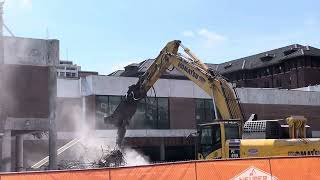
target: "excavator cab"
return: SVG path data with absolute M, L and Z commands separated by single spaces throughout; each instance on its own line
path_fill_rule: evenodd
M 212 123 L 200 124 L 198 126 L 197 147 L 196 146 L 197 152 L 197 158 L 200 159 L 220 159 L 225 157 L 226 156 L 225 151 L 225 144 L 227 140 L 234 139 L 241 139 L 241 121 L 239 120 L 230 120 L 226 121 L 216 121 Z

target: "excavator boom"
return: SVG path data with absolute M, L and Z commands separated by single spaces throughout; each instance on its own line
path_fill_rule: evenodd
M 152 64 L 142 76 L 140 76 L 136 84 L 129 86 L 127 93 L 122 101 L 111 116 L 105 118 L 105 123 L 112 123 L 116 125 L 118 129 L 118 134 L 117 143 L 120 148 L 126 131 L 126 127 L 137 109 L 137 104 L 141 98 L 142 99 L 146 97 L 147 93 L 160 77 L 171 65 L 182 73 L 206 92 L 209 96 L 213 98 L 218 109 L 221 115 L 222 119 L 226 120 L 233 119 L 243 119 L 238 100 L 235 92 L 232 87 L 222 76 L 210 69 L 203 63 L 187 48 L 183 46 L 179 40 L 175 40 L 170 42 L 163 48 L 158 56 Z M 189 56 L 184 56 L 178 53 L 179 47 L 183 48 L 185 53 Z

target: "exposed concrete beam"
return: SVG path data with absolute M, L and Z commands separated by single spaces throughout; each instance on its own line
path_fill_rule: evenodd
M 17 118 L 7 117 L 5 127 L 5 129 L 16 130 L 30 130 L 45 131 L 49 130 L 49 123 L 48 118 Z

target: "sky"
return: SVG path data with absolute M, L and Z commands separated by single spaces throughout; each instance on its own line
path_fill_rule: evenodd
M 17 37 L 44 38 L 56 39 L 60 40 L 60 60 L 68 59 L 81 66 L 82 70 L 97 71 L 101 74 L 108 74 L 131 63 L 137 63 L 149 58 L 155 58 L 168 41 L 178 39 L 204 62 L 209 63 L 220 63 L 292 44 L 308 45 L 320 48 L 319 34 L 320 30 L 320 0 L 269 0 L 265 1 L 249 0 L 164 0 L 159 1 L 145 0 L 94 0 L 88 1 L 76 0 L 6 0 L 4 10 L 4 22 Z

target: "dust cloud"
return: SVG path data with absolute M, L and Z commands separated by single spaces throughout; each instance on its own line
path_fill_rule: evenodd
M 72 121 L 75 126 L 74 132 L 75 136 L 74 138 L 82 138 L 79 142 L 64 153 L 58 158 L 60 160 L 59 164 L 65 164 L 69 162 L 76 162 L 80 165 L 80 168 L 88 168 L 93 167 L 92 164 L 97 163 L 105 156 L 109 154 L 116 150 L 120 150 L 123 156 L 124 162 L 121 166 L 131 166 L 144 165 L 149 164 L 149 159 L 148 157 L 133 149 L 125 146 L 120 149 L 117 144 L 117 129 L 110 129 L 103 131 L 96 132 L 93 123 L 96 119 L 83 119 L 82 114 L 81 108 L 69 105 L 63 107 L 63 114 L 67 113 L 67 118 L 62 121 Z M 104 134 L 102 138 L 100 132 L 108 134 Z M 57 120 L 61 122 L 61 120 Z

